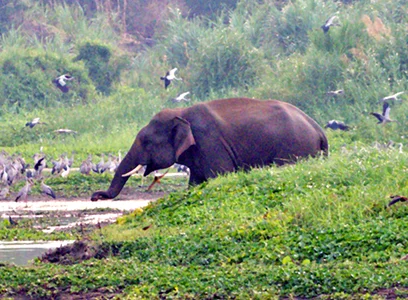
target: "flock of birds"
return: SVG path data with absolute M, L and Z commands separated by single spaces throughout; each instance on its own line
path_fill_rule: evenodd
M 380 99 L 380 103 L 382 103 L 382 113 L 375 112 L 371 112 L 370 115 L 374 116 L 377 120 L 377 124 L 386 124 L 392 122 L 399 122 L 390 118 L 390 110 L 391 110 L 390 106 L 389 101 L 393 100 L 396 101 L 402 101 L 398 97 L 405 92 L 404 91 L 388 96 L 384 97 Z M 329 128 L 335 130 L 341 130 L 346 131 L 351 128 L 343 122 L 336 120 L 329 120 L 325 126 L 325 128 Z M 328 95 L 333 96 L 344 95 L 344 90 L 338 90 L 336 91 L 331 91 L 327 92 Z
M 40 152 L 32 156 L 33 162 L 32 166 L 20 155 L 16 154 L 10 155 L 5 151 L 0 152 L 0 200 L 8 199 L 10 195 L 10 188 L 18 182 L 25 181 L 25 185 L 20 189 L 15 197 L 16 202 L 23 200 L 27 203 L 27 198 L 31 191 L 31 189 L 36 183 L 40 183 L 40 188 L 42 193 L 56 199 L 56 195 L 52 188 L 45 183 L 44 169 L 51 174 L 46 176 L 56 177 L 60 176 L 64 178 L 68 177 L 73 167 L 75 152 L 69 158 L 66 153 L 62 154 L 58 159 L 50 159 L 51 165 L 47 165 L 47 157 L 40 148 Z M 92 173 L 101 174 L 107 172 L 114 173 L 122 160 L 120 151 L 117 156 L 110 154 L 107 155 L 108 159 L 103 152 L 100 156 L 100 160 L 95 164 L 92 160 L 92 155 L 88 155 L 86 159 L 82 161 L 78 169 L 81 174 L 88 175 Z M 150 184 L 147 190 L 150 190 L 167 172 L 163 174 L 156 172 L 152 184 Z M 183 172 L 188 174 L 188 168 L 182 165 L 175 164 L 174 166 L 178 172 Z M 144 172 L 144 170 L 139 171 Z

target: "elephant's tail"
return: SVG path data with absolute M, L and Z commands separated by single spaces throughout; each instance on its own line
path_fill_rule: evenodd
M 328 156 L 329 154 L 329 146 L 327 138 L 325 134 L 324 133 L 321 135 L 320 144 L 320 148 L 324 156 Z

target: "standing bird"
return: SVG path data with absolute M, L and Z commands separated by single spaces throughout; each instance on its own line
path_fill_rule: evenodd
M 398 202 L 404 202 L 408 201 L 408 197 L 396 195 L 394 195 L 390 196 L 390 198 L 393 199 L 389 202 L 388 207 Z
M 383 101 L 394 100 L 398 101 L 402 100 L 397 97 L 405 92 L 403 91 L 401 92 L 399 92 L 395 94 L 382 98 L 380 101 L 385 102 Z
M 56 199 L 56 196 L 54 192 L 51 187 L 47 185 L 44 183 L 44 179 L 41 179 L 41 189 L 42 193 L 43 193 L 53 198 L 54 199 Z
M 66 74 L 64 74 L 54 79 L 53 82 L 56 86 L 58 88 L 64 93 L 66 93 L 70 90 L 69 89 L 67 85 L 66 81 L 69 81 L 74 79 L 75 78 L 71 76 Z
M 331 26 L 340 26 L 340 24 L 338 23 L 334 23 L 335 20 L 339 18 L 336 16 L 331 16 L 333 17 L 328 18 L 325 23 L 325 24 L 321 26 L 322 29 L 324 33 L 327 33 L 329 30 Z
M 173 68 L 172 70 L 168 71 L 164 77 L 160 77 L 161 80 L 164 80 L 165 86 L 165 90 L 170 85 L 171 81 L 175 79 L 178 80 L 182 80 L 181 78 L 177 78 L 175 75 L 175 73 L 177 70 L 177 68 Z
M 390 119 L 389 115 L 390 113 L 390 109 L 389 104 L 388 102 L 384 102 L 383 106 L 383 110 L 382 114 L 378 113 L 369 113 L 372 115 L 376 117 L 379 121 L 377 124 L 385 124 L 391 122 L 397 122 L 394 120 Z
M 32 128 L 35 126 L 39 124 L 47 124 L 43 122 L 40 122 L 40 118 L 35 118 L 31 121 L 26 123 L 25 126 L 27 127 L 28 125 L 31 129 Z
M 65 178 L 68 177 L 70 170 L 69 166 L 67 165 L 66 164 L 63 168 L 63 171 L 61 173 L 61 177 Z
M 330 91 L 329 90 L 326 94 L 330 96 L 335 96 L 344 95 L 344 90 L 339 89 L 341 90 Z
M 88 158 L 81 163 L 80 168 L 80 173 L 82 174 L 89 175 L 91 170 L 92 170 L 92 155 L 88 155 Z
M 25 186 L 19 191 L 15 199 L 15 202 L 18 202 L 18 200 L 25 200 L 26 203 L 27 201 L 27 197 L 31 190 L 31 188 L 34 183 L 31 179 L 27 179 Z
M 173 102 L 178 102 L 185 101 L 187 102 L 191 100 L 189 99 L 184 97 L 186 97 L 189 93 L 190 95 L 190 92 L 186 92 L 181 94 L 177 97 L 172 99 Z
M 349 130 L 350 127 L 344 123 L 336 120 L 330 120 L 325 126 L 325 128 L 329 128 L 333 130 L 338 130 L 336 129 L 342 130 L 344 131 Z

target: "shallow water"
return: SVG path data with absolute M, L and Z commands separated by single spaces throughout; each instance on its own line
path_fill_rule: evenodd
M 73 243 L 75 241 L 48 241 L 38 242 L 26 241 L 10 242 L 0 241 L 0 262 L 7 263 L 11 263 L 17 265 L 27 265 L 32 260 L 46 253 L 49 249 L 53 249 Z

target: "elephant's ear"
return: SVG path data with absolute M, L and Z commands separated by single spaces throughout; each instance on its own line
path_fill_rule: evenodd
M 174 125 L 172 134 L 173 138 L 173 143 L 175 151 L 176 159 L 177 160 L 178 160 L 181 154 L 185 151 L 191 146 L 196 144 L 194 137 L 191 130 L 190 123 L 186 120 L 180 117 L 176 117 L 174 120 Z

